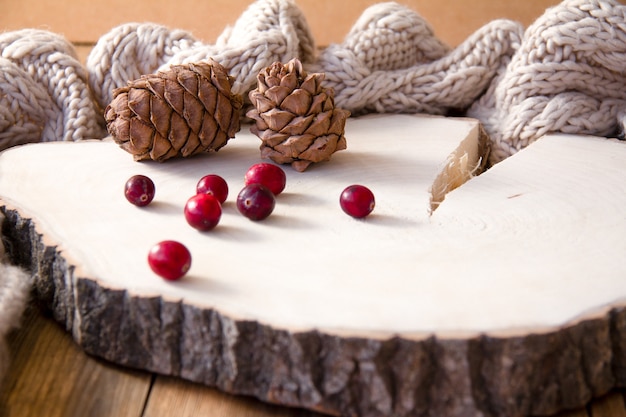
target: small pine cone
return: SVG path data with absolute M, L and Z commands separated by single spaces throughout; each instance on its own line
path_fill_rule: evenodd
M 262 140 L 261 156 L 282 164 L 291 164 L 295 170 L 302 172 L 312 163 L 329 160 L 333 153 L 346 148 L 345 123 L 350 114 L 347 110 L 335 108 L 334 99 L 334 90 L 322 88 L 321 83 L 325 77 L 323 73 L 306 74 L 299 60 L 293 59 L 285 65 L 277 61 L 258 75 L 258 86 L 248 94 L 254 107 L 246 115 L 256 122 L 250 130 Z
M 231 92 L 233 81 L 224 67 L 213 61 L 199 63 L 182 65 L 172 65 L 169 70 L 147 75 L 142 75 L 139 79 L 129 82 L 127 86 L 113 90 L 113 99 L 104 112 L 108 131 L 119 146 L 133 155 L 136 161 L 147 160 L 164 161 L 173 157 L 188 157 L 199 153 L 219 150 L 240 130 L 240 111 L 243 105 L 242 97 Z

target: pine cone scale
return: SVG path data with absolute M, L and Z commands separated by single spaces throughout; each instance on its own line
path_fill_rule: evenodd
M 299 116 L 304 116 L 309 112 L 312 101 L 311 96 L 307 91 L 301 89 L 297 89 L 287 96 L 280 104 L 281 108 Z
M 315 75 L 317 74 L 312 74 L 307 76 L 301 84 L 300 88 L 308 92 L 309 94 L 314 95 L 320 90 L 321 86 L 321 81 L 325 78 L 323 74 L 319 74 L 318 78 Z
M 218 125 L 221 130 L 228 132 L 233 111 L 233 108 L 229 99 L 222 94 L 218 94 L 217 99 L 217 106 L 214 115 L 216 119 Z
M 298 86 L 298 77 L 296 72 L 290 72 L 283 76 L 280 80 L 280 86 L 285 87 L 290 91 L 291 91 L 295 90 Z
M 203 122 L 204 108 L 199 101 L 193 96 L 187 92 L 185 92 L 184 97 L 184 105 L 183 116 L 192 132 L 197 134 L 200 130 L 202 126 Z
M 217 105 L 218 93 L 215 88 L 211 88 L 209 85 L 203 84 L 199 86 L 198 93 L 198 97 L 202 104 L 205 110 L 210 113 L 214 113 L 218 107 Z
M 218 125 L 214 118 L 211 117 L 206 113 L 203 119 L 202 127 L 198 136 L 202 146 L 207 147 L 211 145 L 214 141 L 218 130 Z
M 307 133 L 317 136 L 321 136 L 326 135 L 331 124 L 331 117 L 330 112 L 323 112 L 325 113 L 320 113 L 315 116 L 311 124 L 307 129 Z
M 256 122 L 250 130 L 262 140 L 261 157 L 271 159 L 277 163 L 290 163 L 295 170 L 304 171 L 311 163 L 327 161 L 335 151 L 346 149 L 346 141 L 344 135 L 345 123 L 350 114 L 348 111 L 334 108 L 334 90 L 323 88 L 321 84 L 325 74 L 306 74 L 299 60 L 295 59 L 284 65 L 277 61 L 257 76 L 258 87 L 249 93 L 249 98 L 255 108 L 247 112 L 247 116 Z
M 193 63 L 189 64 L 189 70 L 195 73 L 201 78 L 207 79 L 211 79 L 212 75 L 212 68 L 211 64 L 204 62 L 197 63 Z
M 261 158 L 268 158 L 279 164 L 293 164 L 294 162 L 292 157 L 286 156 L 269 147 L 263 146 L 261 148 Z
M 128 93 L 128 106 L 129 110 L 136 114 L 142 121 L 146 122 L 150 122 L 150 104 L 149 97 L 147 101 L 145 97 L 150 95 L 144 90 L 131 89 Z
M 228 76 L 226 72 L 219 71 L 215 71 L 211 70 L 211 79 L 218 90 L 221 94 L 226 96 L 230 96 L 231 92 L 232 83 L 232 79 Z
M 114 125 L 110 127 L 109 131 L 112 136 L 115 137 L 130 137 L 130 123 L 126 123 L 124 124 Z M 122 143 L 128 144 L 130 144 L 130 140 Z M 123 144 L 121 143 L 120 143 L 121 146 Z
M 172 80 L 166 80 L 164 96 L 163 97 L 168 104 L 177 114 L 182 114 L 184 109 L 184 100 L 183 95 L 184 89 L 176 82 L 172 82 Z
M 106 119 L 118 117 L 128 119 L 131 117 L 132 113 L 129 107 L 126 103 L 114 101 L 106 108 L 105 113 L 105 117 Z M 127 94 L 128 90 L 127 88 L 119 88 L 114 90 L 114 94 Z M 118 128 L 121 126 L 111 126 Z
M 250 93 L 250 100 L 257 110 L 251 110 L 251 112 L 256 112 L 257 116 L 259 112 L 265 112 L 269 110 L 276 105 L 274 102 L 259 92 L 255 90 L 254 94 Z
M 263 94 L 270 99 L 274 106 L 278 106 L 282 104 L 283 100 L 289 95 L 292 90 L 286 87 L 278 85 L 270 88 Z
M 196 97 L 198 93 L 198 79 L 197 74 L 193 73 L 189 71 L 177 71 L 176 77 L 177 83 L 181 85 L 188 93 Z
M 229 138 L 227 134 L 223 131 L 222 130 L 218 130 L 216 135 L 214 139 L 214 143 L 217 150 L 226 144 Z
M 244 103 L 241 96 L 232 93 L 231 88 L 234 81 L 222 66 L 210 60 L 210 62 L 182 65 L 173 65 L 169 70 L 142 76 L 139 80 L 129 81 L 128 86 L 114 90 L 114 98 L 105 111 L 105 115 L 109 132 L 120 146 L 133 155 L 136 160 L 151 159 L 161 161 L 178 156 L 187 157 L 201 152 L 216 151 L 223 147 L 240 130 L 239 111 Z
M 149 151 L 152 140 L 152 136 L 153 132 L 150 127 L 140 120 L 135 119 L 130 122 L 130 134 L 133 139 L 130 141 L 130 146 L 134 149 L 139 153 L 144 153 Z
M 152 147 L 149 153 L 149 157 L 154 160 L 162 160 L 169 157 L 170 153 L 176 152 L 170 145 L 170 140 L 166 139 L 159 135 L 155 135 L 154 139 L 152 143 Z
M 182 116 L 175 112 L 173 112 L 170 120 L 171 122 L 171 127 L 169 135 L 167 137 L 169 140 L 172 148 L 177 151 L 181 149 L 184 145 L 188 138 L 190 130 L 186 120 Z
M 310 104 L 309 114 L 316 114 L 320 113 L 324 111 L 325 104 L 328 99 L 327 95 L 323 93 L 316 95 L 313 99 L 311 105 Z
M 159 98 L 153 96 L 150 103 L 151 111 L 151 116 L 150 120 L 153 125 L 158 133 L 162 136 L 167 136 L 170 129 L 170 122 L 172 111 L 171 107 L 168 106 L 165 101 Z
M 284 141 L 280 144 L 274 147 L 274 151 L 275 150 L 286 157 L 293 158 L 297 158 L 309 148 L 315 140 L 315 136 L 311 135 L 300 135 L 298 136 L 293 136 Z
M 160 98 L 164 98 L 165 94 L 165 79 L 161 78 L 150 77 L 145 80 L 147 85 L 146 89 L 147 89 L 155 96 Z M 114 93 L 114 98 L 118 95 Z M 138 85 L 137 88 L 141 88 Z
M 193 155 L 198 147 L 201 145 L 198 135 L 193 132 L 191 132 L 182 148 L 181 147 L 180 152 L 183 157 L 187 157 Z
M 292 113 L 275 108 L 273 108 L 269 111 L 262 114 L 261 113 L 261 117 L 267 125 L 269 129 L 276 131 L 281 131 L 286 125 L 292 121 L 296 117 Z
M 313 121 L 316 115 L 309 115 L 307 116 L 297 116 L 288 124 L 284 128 L 280 130 L 280 134 L 281 133 L 291 136 L 301 135 L 307 132 Z
M 332 116 L 331 123 L 328 129 L 328 132 L 334 134 L 338 136 L 343 137 L 343 133 L 345 125 L 345 121 L 348 116 L 349 118 L 349 112 L 345 110 L 341 109 L 335 109 Z
M 262 131 L 259 137 L 260 137 L 264 144 L 268 146 L 273 147 L 278 145 L 291 136 L 288 134 L 282 134 L 278 132 L 275 132 L 269 129 Z
M 321 136 L 316 138 L 312 145 L 307 148 L 302 154 L 304 160 L 305 159 L 314 162 L 319 162 L 324 161 L 337 150 L 337 140 L 338 138 L 334 135 L 330 135 L 328 136 Z

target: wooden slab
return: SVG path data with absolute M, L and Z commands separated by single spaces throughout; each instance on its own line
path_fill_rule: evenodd
M 111 142 L 27 145 L 0 154 L 0 191 L 16 260 L 39 273 L 38 292 L 87 352 L 122 364 L 181 377 L 230 392 L 333 414 L 382 416 L 437 415 L 455 416 L 548 414 L 580 406 L 626 381 L 626 314 L 623 308 L 626 268 L 619 258 L 626 248 L 621 232 L 625 230 L 624 143 L 597 138 L 566 136 L 547 137 L 450 193 L 432 193 L 462 184 L 471 168 L 479 164 L 482 134 L 476 121 L 399 115 L 350 119 L 346 132 L 349 150 L 302 174 L 288 170 L 288 187 L 269 221 L 253 224 L 236 213 L 232 196 L 217 230 L 203 235 L 185 225 L 181 209 L 200 176 L 213 171 L 224 175 L 236 195 L 247 167 L 258 160 L 258 139 L 244 130 L 220 153 L 166 164 L 136 163 Z M 150 273 L 144 258 L 152 242 L 171 237 L 187 243 L 195 257 L 189 277 L 177 284 L 163 282 Z M 356 181 L 370 186 L 378 198 L 375 214 L 362 222 L 341 213 L 337 199 L 342 188 Z M 120 193 L 125 179 L 136 173 L 149 174 L 157 184 L 157 200 L 145 210 L 130 206 Z

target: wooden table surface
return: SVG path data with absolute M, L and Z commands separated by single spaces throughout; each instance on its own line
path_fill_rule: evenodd
M 86 355 L 60 326 L 37 307 L 31 305 L 25 313 L 22 327 L 9 336 L 9 344 L 12 356 L 11 366 L 0 390 L 0 417 L 86 417 L 162 417 L 194 417 L 201 416 L 226 417 L 316 417 L 321 415 L 311 412 L 266 404 L 252 398 L 238 397 L 222 393 L 213 389 L 178 379 L 125 368 Z M 585 408 L 563 413 L 557 417 L 626 417 L 625 397 L 626 391 L 616 391 L 592 402 Z

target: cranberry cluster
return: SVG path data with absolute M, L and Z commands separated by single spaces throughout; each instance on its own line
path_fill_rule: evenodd
M 236 205 L 239 212 L 250 220 L 259 221 L 267 218 L 274 211 L 277 196 L 286 188 L 286 174 L 279 166 L 269 163 L 259 163 L 250 167 L 244 177 L 244 186 L 237 196 Z M 220 221 L 222 213 L 222 204 L 226 201 L 229 191 L 227 182 L 220 175 L 210 174 L 201 178 L 196 185 L 196 194 L 189 198 L 184 207 L 184 216 L 190 226 L 200 231 L 209 231 L 216 227 Z M 184 245 L 177 241 L 167 240 L 158 243 L 149 250 L 148 262 L 153 272 L 167 280 L 178 280 L 187 273 L 191 265 L 191 253 Z M 366 187 L 361 185 L 350 185 L 340 195 L 340 206 L 345 213 L 356 218 L 363 218 L 371 213 L 375 205 L 373 193 Z M 125 196 L 130 203 L 140 207 L 146 206 L 154 199 L 156 188 L 153 181 L 149 177 L 142 175 L 133 175 L 125 184 Z
M 244 177 L 244 187 L 237 196 L 237 207 L 240 213 L 252 220 L 259 221 L 268 217 L 274 211 L 276 195 L 282 192 L 286 185 L 286 173 L 276 165 L 268 163 L 258 163 L 249 168 Z M 200 231 L 208 231 L 216 227 L 221 219 L 222 211 L 222 204 L 226 201 L 229 191 L 227 182 L 220 175 L 210 174 L 201 178 L 196 185 L 196 194 L 189 198 L 184 207 L 184 216 L 189 225 Z M 148 262 L 153 272 L 167 280 L 177 280 L 183 277 L 188 271 L 191 265 L 191 253 L 181 242 L 167 240 L 158 243 L 151 248 L 148 254 Z M 155 196 L 156 190 L 154 182 L 148 177 L 144 175 L 135 175 L 127 180 L 124 189 L 125 197 L 130 203 L 140 207 L 144 207 L 151 203 Z

